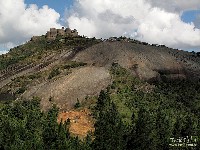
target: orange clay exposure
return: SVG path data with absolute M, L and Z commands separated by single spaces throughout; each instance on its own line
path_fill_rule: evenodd
M 59 113 L 57 122 L 60 123 L 62 119 L 62 122 L 66 121 L 69 117 L 70 121 L 70 126 L 69 130 L 72 135 L 78 136 L 83 138 L 84 137 L 90 132 L 94 132 L 94 121 L 92 117 L 91 113 L 88 109 L 84 109 L 84 110 L 71 111 L 67 112 L 63 112 Z

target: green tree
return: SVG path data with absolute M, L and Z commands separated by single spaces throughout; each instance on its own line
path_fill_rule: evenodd
M 171 117 L 169 117 L 173 115 L 171 113 L 170 115 L 170 110 L 165 110 L 161 108 L 163 107 L 159 107 L 157 111 L 157 116 L 156 125 L 157 131 L 158 145 L 158 149 L 161 150 L 167 150 L 169 149 L 170 139 L 172 136 L 173 126 L 172 121 L 173 121 Z
M 46 122 L 44 128 L 43 134 L 43 138 L 45 145 L 45 149 L 55 149 L 56 147 L 57 135 L 57 131 L 58 125 L 56 121 L 57 119 L 58 112 L 58 108 L 54 105 L 53 106 L 48 112 L 46 116 Z
M 135 113 L 133 113 L 131 119 L 132 123 L 131 127 L 130 131 L 131 130 L 127 138 L 128 138 L 127 141 L 126 149 L 129 150 L 133 150 L 135 146 L 136 138 L 137 140 L 136 133 L 136 118 Z
M 125 145 L 123 137 L 124 133 L 124 127 L 119 114 L 116 107 L 114 103 L 110 101 L 109 95 L 104 93 L 105 92 L 101 92 L 99 99 L 98 98 L 99 103 L 97 103 L 98 107 L 99 113 L 97 120 L 95 124 L 95 134 L 94 132 L 95 138 L 93 142 L 93 149 L 100 150 L 111 150 L 113 149 L 120 150 L 124 149 Z
M 157 147 L 158 142 L 156 130 L 156 121 L 155 112 L 147 110 L 148 109 L 141 108 L 138 113 L 138 119 L 136 123 L 136 133 L 135 146 L 135 150 L 155 150 L 159 149 Z
M 102 90 L 99 95 L 96 106 L 95 105 L 94 112 L 94 117 L 98 118 L 99 117 L 99 113 L 102 111 L 106 110 L 106 107 L 110 105 L 111 100 L 109 94 L 106 92 Z

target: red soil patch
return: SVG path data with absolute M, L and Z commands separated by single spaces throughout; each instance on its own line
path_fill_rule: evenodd
M 57 122 L 60 123 L 62 119 L 62 122 L 66 121 L 69 117 L 70 121 L 70 126 L 69 130 L 72 134 L 80 137 L 84 137 L 86 136 L 88 132 L 94 132 L 94 121 L 92 117 L 91 112 L 87 109 L 83 109 L 85 110 L 77 110 L 67 112 L 63 112 L 59 113 Z

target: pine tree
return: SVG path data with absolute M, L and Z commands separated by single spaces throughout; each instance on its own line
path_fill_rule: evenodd
M 200 121 L 198 122 L 197 133 L 197 143 L 196 150 L 200 150 Z M 200 118 L 198 119 L 199 121 L 200 119 Z
M 136 138 L 137 140 L 136 133 L 136 117 L 134 113 L 133 112 L 131 119 L 132 121 L 131 130 L 127 138 L 128 138 L 127 141 L 126 149 L 129 150 L 133 150 L 135 146 Z
M 53 106 L 48 112 L 46 118 L 46 120 L 43 133 L 43 138 L 45 145 L 45 149 L 55 149 L 56 147 L 57 135 L 57 131 L 58 125 L 56 119 L 57 121 L 58 109 L 57 110 L 56 106 Z
M 97 104 L 98 106 L 99 114 L 97 120 L 95 124 L 95 131 L 94 136 L 95 134 L 95 139 L 93 143 L 93 149 L 98 150 L 110 150 L 114 149 L 116 150 L 120 150 L 124 149 L 124 145 L 125 145 L 123 138 L 123 124 L 120 117 L 116 107 L 114 103 L 112 102 L 110 102 L 110 98 L 109 95 L 103 92 L 102 91 L 101 96 L 98 100 L 101 101 Z
M 110 105 L 111 100 L 107 92 L 106 92 L 102 90 L 100 93 L 99 97 L 98 98 L 97 103 L 95 107 L 94 113 L 94 117 L 97 118 L 99 117 L 99 112 L 102 111 L 106 110 L 106 107 Z
M 170 139 L 172 136 L 173 125 L 172 124 L 172 120 L 169 114 L 167 114 L 167 112 L 159 107 L 157 111 L 157 116 L 156 125 L 157 131 L 158 145 L 158 149 L 161 150 L 167 150 L 169 149 Z
M 135 150 L 157 150 L 157 146 L 158 142 L 156 131 L 156 119 L 154 113 L 154 112 L 146 110 L 146 109 L 143 108 L 139 110 L 138 115 L 138 119 L 136 125 L 136 135 L 135 146 Z

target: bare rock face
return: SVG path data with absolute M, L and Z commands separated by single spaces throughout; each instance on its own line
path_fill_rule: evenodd
M 12 79 L 29 74 L 33 74 L 38 71 L 42 72 L 51 69 L 56 65 L 58 66 L 68 61 L 74 61 L 83 63 L 87 63 L 87 67 L 80 67 L 73 69 L 71 74 L 58 77 L 47 81 L 43 80 L 37 85 L 29 85 L 27 90 L 21 96 L 26 99 L 29 99 L 35 96 L 41 97 L 41 107 L 45 110 L 47 109 L 54 103 L 63 110 L 71 109 L 79 98 L 80 102 L 87 96 L 91 96 L 98 95 L 101 90 L 106 88 L 111 82 L 111 75 L 109 74 L 109 70 L 112 64 L 116 63 L 132 72 L 133 76 L 139 77 L 140 79 L 149 81 L 162 80 L 191 79 L 200 80 L 200 57 L 191 53 L 172 49 L 162 46 L 150 45 L 141 42 L 135 43 L 132 41 L 105 41 L 87 48 L 82 48 L 78 51 L 76 48 L 65 51 L 61 51 L 61 53 L 56 55 L 50 54 L 46 59 L 36 66 L 30 64 L 22 67 L 14 67 L 14 74 L 10 73 L 9 68 L 0 73 L 0 89 L 12 82 Z
M 164 78 L 172 79 L 176 79 L 178 78 L 182 79 L 190 76 L 188 71 L 188 67 L 185 62 L 181 61 L 177 61 L 177 57 L 176 57 L 170 53 L 169 48 L 164 47 L 164 48 L 157 47 L 149 45 L 135 44 L 127 42 L 121 42 L 115 41 L 117 42 L 104 42 L 96 45 L 78 53 L 74 59 L 75 61 L 86 62 L 95 66 L 99 66 L 109 68 L 113 62 L 118 63 L 123 67 L 132 70 L 133 74 L 141 79 L 148 80 L 160 80 Z M 200 68 L 195 71 L 200 72 Z
M 57 104 L 58 107 L 62 110 L 66 110 L 72 108 L 78 99 L 81 101 L 87 96 L 91 96 L 98 95 L 100 91 L 108 86 L 111 82 L 111 77 L 109 73 L 109 71 L 102 67 L 85 67 L 74 71 L 72 74 L 63 77 L 58 80 L 52 82 L 48 82 L 44 84 L 33 87 L 31 89 L 24 93 L 23 97 L 26 97 L 37 96 L 42 98 L 41 103 L 42 108 L 45 110 L 49 108 L 52 102 Z

